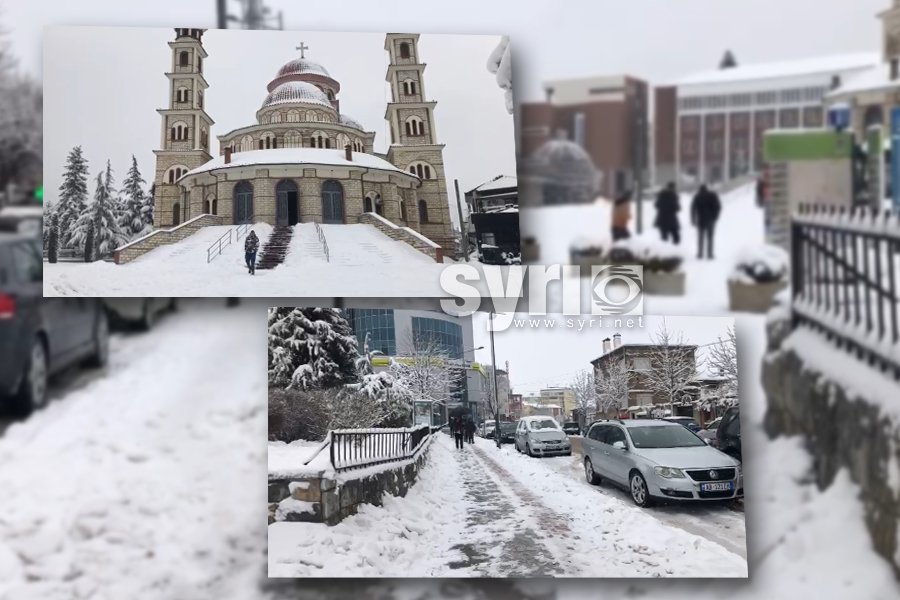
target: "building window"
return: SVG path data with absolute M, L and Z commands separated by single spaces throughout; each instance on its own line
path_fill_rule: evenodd
M 405 127 L 407 136 L 419 136 L 424 135 L 424 123 L 420 118 L 415 116 L 410 116 L 405 122 Z
M 401 42 L 399 48 L 400 58 L 406 59 L 410 58 L 410 45 L 406 42 Z
M 296 131 L 292 131 L 284 134 L 284 147 L 293 148 L 298 148 L 302 146 L 302 137 L 300 133 Z
M 180 203 L 177 202 L 173 204 L 172 213 L 172 226 L 176 226 L 180 224 L 181 210 Z
M 253 216 L 253 187 L 251 183 L 246 181 L 241 181 L 235 185 L 234 192 L 234 223 L 239 224 L 250 222 Z
M 635 357 L 632 362 L 634 371 L 647 371 L 651 370 L 651 366 L 650 359 L 646 357 Z
M 183 176 L 189 171 L 185 166 L 172 166 L 168 171 L 167 178 L 168 184 L 174 184 Z
M 422 162 L 417 162 L 412 164 L 408 168 L 409 172 L 424 180 L 432 178 L 432 171 L 431 166 L 427 164 Z
M 198 93 L 198 107 L 202 109 L 203 107 L 203 92 L 201 91 L 199 92 Z
M 184 141 L 188 140 L 189 136 L 189 131 L 187 125 L 183 123 L 179 122 L 172 126 L 171 131 L 171 139 L 174 141 Z
M 824 111 L 822 107 L 807 107 L 804 111 L 804 128 L 820 128 L 824 126 Z
M 425 344 L 434 343 L 452 359 L 463 359 L 463 343 L 462 328 L 459 324 L 444 320 L 420 317 L 412 317 L 413 344 Z
M 202 73 L 203 69 L 202 57 L 198 57 L 198 58 L 197 62 L 198 72 Z
M 343 223 L 344 219 L 344 209 L 343 205 L 344 199 L 343 192 L 343 188 L 338 181 L 330 180 L 323 183 L 322 188 L 323 218 L 323 223 Z
M 190 59 L 189 52 L 185 51 L 181 51 L 179 55 L 179 66 L 183 67 L 187 67 L 190 63 Z
M 389 309 L 347 309 L 345 314 L 352 330 L 358 341 L 358 350 L 363 353 L 367 338 L 369 351 L 377 351 L 386 356 L 397 356 L 396 341 L 396 335 L 394 325 L 393 311 Z
M 249 135 L 245 135 L 241 140 L 241 145 L 240 147 L 241 151 L 249 151 L 253 149 L 253 138 Z
M 287 122 L 300 122 L 300 115 L 298 110 L 292 109 L 287 112 Z
M 310 143 L 311 147 L 316 148 L 330 148 L 330 142 L 327 134 L 321 131 L 314 131 L 310 139 Z
M 401 220 L 405 222 L 409 221 L 408 220 L 407 210 L 405 201 L 401 200 L 400 203 L 400 208 Z
M 792 129 L 800 127 L 799 116 L 799 109 L 785 109 L 780 112 L 780 119 L 779 128 Z
M 404 95 L 409 96 L 416 94 L 416 82 L 410 79 L 408 79 L 403 82 L 403 89 Z
M 425 200 L 418 200 L 418 214 L 420 223 L 427 223 L 428 221 L 427 204 Z

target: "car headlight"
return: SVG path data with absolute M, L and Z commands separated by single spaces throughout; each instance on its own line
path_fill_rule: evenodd
M 669 479 L 679 479 L 685 477 L 683 472 L 681 469 L 666 467 L 654 467 L 654 471 L 658 476 Z

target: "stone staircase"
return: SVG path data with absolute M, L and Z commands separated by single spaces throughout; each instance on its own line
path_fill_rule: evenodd
M 256 267 L 259 270 L 270 270 L 283 263 L 288 251 L 293 233 L 293 228 L 288 226 L 276 226 L 262 249 L 262 251 Z

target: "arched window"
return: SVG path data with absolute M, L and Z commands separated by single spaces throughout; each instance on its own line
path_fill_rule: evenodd
M 428 221 L 427 204 L 425 200 L 418 200 L 418 215 L 420 223 L 427 223 Z
M 234 192 L 234 224 L 249 223 L 253 216 L 253 187 L 251 183 L 246 181 L 241 181 L 235 185 Z
M 218 215 L 218 202 L 217 198 L 213 198 L 212 203 L 212 214 L 214 215 Z
M 182 51 L 179 55 L 179 66 L 184 67 L 189 66 L 190 62 L 190 56 L 188 51 Z
M 334 95 L 333 91 L 329 89 L 330 90 L 326 90 L 326 94 L 329 100 L 334 100 Z
M 300 113 L 296 109 L 292 109 L 287 112 L 287 122 L 300 122 Z
M 406 134 L 409 136 L 419 136 L 424 135 L 424 124 L 421 118 L 414 116 L 412 116 L 406 119 L 405 124 Z
M 281 112 L 277 111 L 271 114 L 271 122 L 274 123 L 279 123 L 282 121 L 282 117 Z
M 208 200 L 204 200 L 203 205 L 203 214 L 210 214 L 210 201 Z
M 423 180 L 432 179 L 433 170 L 429 164 L 419 161 L 413 163 L 408 167 L 408 171 Z
M 277 148 L 277 139 L 273 133 L 269 132 L 266 132 L 261 135 L 259 142 L 259 149 L 272 149 Z
M 330 148 L 331 144 L 327 134 L 328 133 L 318 130 L 313 132 L 310 142 L 311 142 L 310 146 L 314 148 Z
M 336 136 L 336 149 L 343 149 L 347 146 L 351 146 L 350 138 L 346 134 L 340 133 Z
M 364 200 L 364 212 L 370 213 L 373 212 L 373 205 L 371 197 L 367 196 L 366 196 Z
M 174 141 L 183 141 L 188 140 L 189 136 L 189 129 L 186 123 L 181 122 L 177 122 L 171 126 L 171 139 Z
M 276 225 L 283 226 L 291 226 L 296 225 L 299 221 L 299 205 L 298 201 L 299 197 L 298 188 L 295 182 L 291 180 L 285 179 L 280 181 L 276 186 Z
M 249 151 L 253 149 L 253 140 L 250 135 L 246 135 L 241 138 L 240 149 L 242 151 Z
M 180 224 L 181 214 L 181 208 L 180 203 L 177 202 L 173 204 L 172 211 L 172 226 L 176 226 Z
M 329 180 L 323 183 L 322 188 L 323 222 L 327 224 L 330 223 L 344 223 L 343 188 L 339 181 Z
M 364 146 L 360 140 L 358 139 L 354 139 L 353 144 L 353 150 L 356 152 L 365 152 L 365 150 Z
M 399 47 L 400 58 L 410 58 L 410 45 L 406 42 L 402 42 Z
M 189 92 L 187 88 L 182 87 L 177 89 L 176 94 L 176 102 L 181 103 L 185 103 L 189 101 Z
M 291 148 L 297 148 L 302 147 L 302 137 L 299 131 L 290 131 L 285 134 L 283 143 L 284 147 Z
M 188 171 L 187 167 L 180 165 L 176 165 L 178 166 L 173 166 L 168 169 L 165 180 L 170 184 L 175 184 L 179 179 L 185 175 Z
M 416 94 L 416 82 L 411 79 L 405 79 L 403 85 L 404 95 L 410 96 Z
M 203 93 L 204 92 L 200 91 L 198 93 L 198 106 L 199 108 L 203 108 Z
M 311 110 L 307 112 L 307 120 L 315 122 L 319 121 L 319 113 L 316 111 Z
M 270 115 L 266 114 L 260 117 L 260 124 L 269 124 L 270 122 Z

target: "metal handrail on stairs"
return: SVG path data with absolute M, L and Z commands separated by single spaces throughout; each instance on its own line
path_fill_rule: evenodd
M 232 243 L 232 241 L 237 242 L 244 235 L 248 232 L 254 221 L 254 217 L 250 216 L 247 222 L 239 224 L 236 228 L 230 228 L 221 236 L 207 248 L 207 261 L 208 265 L 214 259 L 221 254 L 223 249 Z
M 321 243 L 326 260 L 326 262 L 330 262 L 330 253 L 326 239 L 323 231 L 318 222 L 314 222 L 315 227 L 320 244 Z

